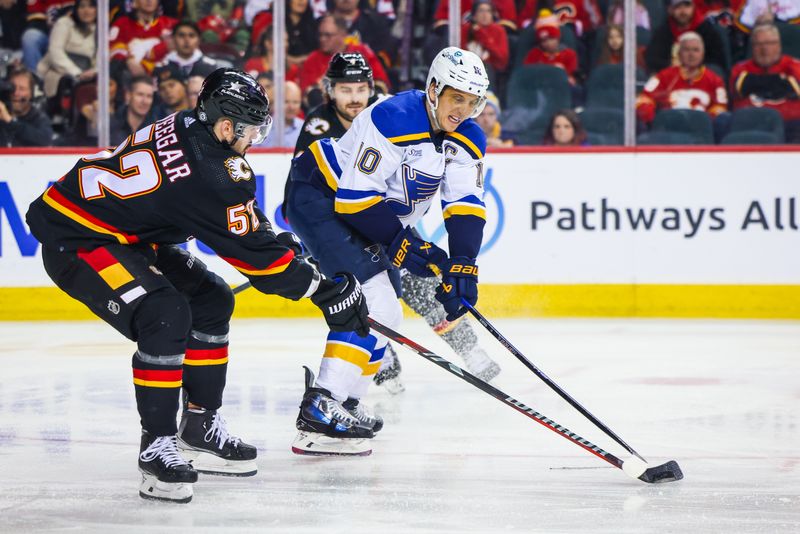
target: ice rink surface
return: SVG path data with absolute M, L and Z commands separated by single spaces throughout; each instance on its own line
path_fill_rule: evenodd
M 370 457 L 333 459 L 296 456 L 290 452 L 297 409 L 303 390 L 303 363 L 317 370 L 325 333 L 322 320 L 241 320 L 233 323 L 228 381 L 223 411 L 232 432 L 259 447 L 259 474 L 248 479 L 201 477 L 190 505 L 152 503 L 138 498 L 138 424 L 129 362 L 134 346 L 103 323 L 0 323 L 0 532 L 388 532 L 623 532 L 692 533 L 800 532 L 800 323 L 717 321 L 592 320 L 501 320 L 495 325 L 538 366 L 655 465 L 674 458 L 684 470 L 685 480 L 657 486 L 639 482 L 413 353 L 399 347 L 406 392 L 394 397 L 376 386 L 366 399 L 387 420 Z M 504 369 L 494 385 L 622 459 L 623 450 L 584 420 L 485 332 L 480 341 Z M 460 360 L 419 320 L 407 320 L 400 332 L 459 364 Z

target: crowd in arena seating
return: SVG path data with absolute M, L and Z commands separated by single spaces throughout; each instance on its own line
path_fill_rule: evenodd
M 775 144 L 800 142 L 800 0 L 635 0 L 637 87 L 637 141 L 641 144 Z M 537 145 L 574 146 L 623 144 L 623 91 L 624 9 L 622 0 L 460 0 L 461 46 L 480 54 L 489 72 L 493 91 L 479 121 L 492 146 Z M 110 108 L 111 142 L 118 143 L 143 124 L 195 105 L 203 78 L 219 66 L 236 66 L 252 74 L 272 97 L 274 72 L 272 0 L 110 0 Z M 0 0 L 0 146 L 97 145 L 99 124 L 96 79 L 97 31 L 97 0 Z M 286 0 L 285 128 L 283 140 L 272 136 L 264 146 L 294 146 L 305 113 L 325 100 L 323 78 L 329 59 L 338 52 L 360 51 L 373 68 L 378 91 L 387 93 L 423 87 L 429 61 L 448 41 L 449 2 L 413 0 Z

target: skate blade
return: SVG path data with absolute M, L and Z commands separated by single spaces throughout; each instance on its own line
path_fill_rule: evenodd
M 227 460 L 206 452 L 189 449 L 179 448 L 179 452 L 184 459 L 191 464 L 196 471 L 203 474 L 220 476 L 243 477 L 254 476 L 258 471 L 257 466 L 254 460 L 245 460 L 239 461 Z
M 294 441 L 291 448 L 292 452 L 299 455 L 340 456 L 369 456 L 372 452 L 372 448 L 369 439 L 349 439 L 334 438 L 318 433 L 312 433 L 300 431 Z
M 145 499 L 164 502 L 181 503 L 187 503 L 191 501 L 193 496 L 193 488 L 191 483 L 171 483 L 160 481 L 154 475 L 142 473 L 142 481 L 139 488 L 139 496 Z

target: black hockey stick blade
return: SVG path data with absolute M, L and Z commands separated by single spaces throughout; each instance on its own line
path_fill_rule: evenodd
M 638 479 L 648 483 L 660 483 L 677 481 L 683 479 L 683 474 L 681 469 L 676 461 L 670 459 L 670 461 L 658 466 L 649 467 Z

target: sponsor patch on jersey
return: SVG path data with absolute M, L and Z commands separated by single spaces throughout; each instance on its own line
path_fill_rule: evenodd
M 232 180 L 236 182 L 243 180 L 250 180 L 253 175 L 252 171 L 247 162 L 242 157 L 236 156 L 232 156 L 225 160 L 224 165 Z
M 319 136 L 325 134 L 330 128 L 330 123 L 326 120 L 319 117 L 314 117 L 309 120 L 304 129 L 310 134 L 315 136 Z

